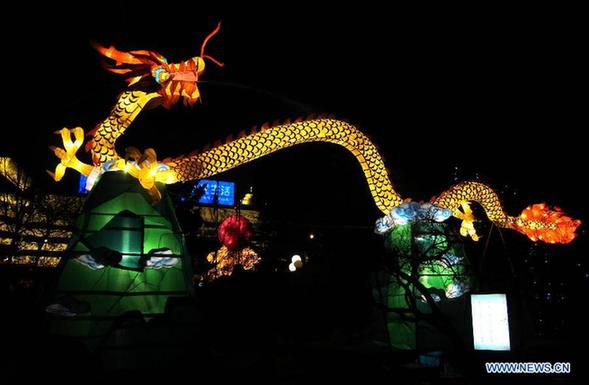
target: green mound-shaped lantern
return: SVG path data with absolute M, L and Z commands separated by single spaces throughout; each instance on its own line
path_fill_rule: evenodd
M 121 171 L 104 173 L 90 193 L 80 216 L 76 221 L 74 235 L 68 247 L 68 257 L 63 261 L 54 302 L 46 308 L 51 315 L 51 331 L 55 334 L 79 338 L 91 349 L 97 346 L 108 332 L 115 321 L 127 312 L 139 311 L 146 320 L 164 312 L 168 298 L 187 296 L 191 289 L 191 268 L 182 233 L 169 197 L 164 186 L 158 186 L 163 198 L 153 206 L 151 196 L 130 176 Z

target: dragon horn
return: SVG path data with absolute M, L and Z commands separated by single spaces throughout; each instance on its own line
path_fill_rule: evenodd
M 206 37 L 201 46 L 200 55 L 200 56 L 204 61 L 204 59 L 208 59 L 212 61 L 220 67 L 224 67 L 224 64 L 220 62 L 211 56 L 205 54 L 205 49 L 208 42 L 212 37 L 218 33 L 221 27 L 221 22 L 219 22 L 214 30 Z

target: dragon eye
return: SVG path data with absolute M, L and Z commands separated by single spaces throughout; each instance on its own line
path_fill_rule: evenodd
M 170 76 L 168 72 L 163 68 L 160 67 L 153 70 L 152 71 L 152 75 L 158 84 L 161 84 L 169 79 Z

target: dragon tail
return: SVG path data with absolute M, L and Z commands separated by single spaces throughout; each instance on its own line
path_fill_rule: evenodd
M 570 243 L 576 236 L 576 229 L 581 224 L 580 220 L 574 219 L 564 214 L 561 209 L 557 207 L 551 208 L 543 203 L 539 203 L 531 205 L 524 209 L 520 215 L 511 222 L 511 228 L 512 228 L 525 235 L 533 241 L 542 241 L 548 243 Z
M 546 204 L 535 204 L 528 207 L 517 217 L 507 215 L 503 208 L 496 192 L 490 187 L 479 182 L 467 181 L 453 186 L 444 192 L 438 197 L 431 201 L 439 206 L 450 209 L 456 213 L 464 202 L 476 202 L 481 205 L 490 220 L 499 227 L 513 229 L 525 235 L 533 241 L 541 241 L 549 243 L 570 243 L 576 236 L 575 232 L 581 221 L 565 215 L 559 208 L 550 209 Z

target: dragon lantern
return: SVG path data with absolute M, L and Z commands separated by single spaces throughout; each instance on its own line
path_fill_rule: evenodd
M 123 158 L 115 151 L 115 143 L 144 109 L 160 105 L 168 109 L 182 98 L 185 105 L 193 105 L 200 97 L 198 83 L 204 72 L 207 59 L 220 66 L 224 65 L 204 52 L 207 42 L 220 30 L 220 24 L 205 38 L 199 55 L 180 63 L 168 63 L 167 59 L 157 52 L 142 50 L 125 52 L 95 44 L 95 48 L 107 60 L 106 67 L 109 71 L 124 76 L 129 86 L 119 97 L 109 116 L 87 135 L 91 137 L 84 147 L 91 152 L 93 165 L 82 163 L 75 155 L 83 141 L 83 130 L 79 127 L 69 130 L 65 128 L 57 132 L 63 137 L 64 149 L 51 147 L 55 154 L 61 161 L 52 175 L 57 182 L 62 178 L 66 168 L 72 168 L 87 176 L 89 188 L 98 175 L 109 171 L 122 170 L 137 178 L 143 187 L 149 190 L 155 202 L 160 196 L 155 182 L 170 184 L 182 181 L 194 181 L 221 173 L 277 151 L 307 142 L 326 142 L 338 144 L 351 152 L 360 164 L 376 206 L 387 216 L 405 201 L 394 188 L 382 158 L 376 147 L 366 135 L 350 123 L 329 117 L 310 118 L 269 126 L 265 125 L 248 133 L 242 133 L 239 138 L 203 151 L 158 161 L 154 149 L 148 149 L 143 153 L 131 148 Z M 455 216 L 463 221 L 461 232 L 477 240 L 472 224 L 474 219 L 468 204 L 473 201 L 480 204 L 491 222 L 500 227 L 516 230 L 533 240 L 551 243 L 570 243 L 575 237 L 575 232 L 581 221 L 570 218 L 558 209 L 552 209 L 543 204 L 534 204 L 527 208 L 518 216 L 510 216 L 504 210 L 497 194 L 492 188 L 482 183 L 467 181 L 451 187 L 432 200 L 435 206 L 451 210 Z M 72 142 L 71 133 L 76 137 Z

